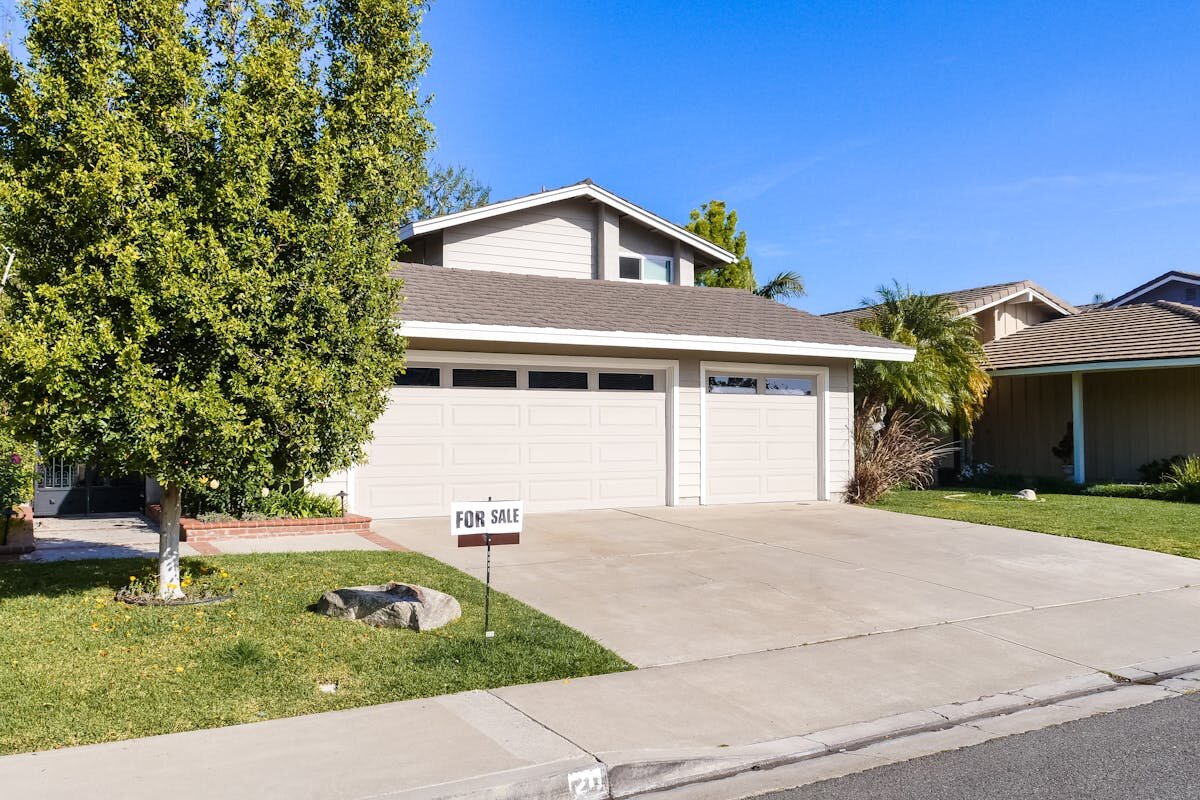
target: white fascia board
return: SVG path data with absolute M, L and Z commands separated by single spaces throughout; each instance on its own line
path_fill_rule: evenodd
M 399 332 L 408 338 L 566 345 L 586 347 L 608 347 L 654 349 L 790 356 L 802 356 L 911 362 L 915 356 L 915 350 L 901 347 L 882 347 L 695 335 L 586 330 L 410 321 L 402 321 Z
M 1113 361 L 1085 362 L 1070 364 L 1036 366 L 991 370 L 990 374 L 995 377 L 1036 375 L 1067 374 L 1077 372 L 1097 372 L 1200 366 L 1200 356 L 1194 357 Z
M 1167 274 L 1145 287 L 1116 300 L 1112 301 L 1110 307 L 1117 307 L 1129 304 L 1136 299 L 1141 296 L 1171 282 L 1180 282 L 1200 286 L 1200 279 L 1192 278 L 1178 274 Z
M 1078 312 L 1067 310 L 1035 289 L 1029 288 L 1024 288 L 988 304 L 960 313 L 958 317 L 971 316 L 1026 295 L 1031 300 L 1037 300 L 1065 315 L 1071 315 Z
M 606 204 L 649 227 L 682 242 L 722 263 L 730 263 L 737 260 L 734 254 L 689 231 L 645 210 L 594 184 L 573 185 L 441 216 L 409 223 L 400 228 L 399 237 L 402 240 L 456 226 L 555 202 L 583 197 Z

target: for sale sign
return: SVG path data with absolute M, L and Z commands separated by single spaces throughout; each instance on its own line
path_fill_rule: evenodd
M 459 547 L 486 545 L 489 537 L 491 545 L 518 544 L 523 522 L 523 500 L 451 503 L 450 515 L 451 535 L 457 538 Z

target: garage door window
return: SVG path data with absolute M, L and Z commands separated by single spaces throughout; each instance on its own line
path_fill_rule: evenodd
M 440 387 L 440 368 L 408 367 L 403 374 L 396 375 L 394 382 L 396 386 Z
M 464 388 L 517 388 L 517 372 L 513 370 L 481 369 L 453 369 L 453 386 Z
M 606 391 L 654 391 L 654 374 L 628 373 L 611 373 L 599 372 L 598 389 Z
M 813 396 L 813 380 L 809 378 L 789 378 L 767 377 L 765 387 L 764 394 L 775 395 L 786 395 Z
M 757 378 L 744 376 L 709 376 L 708 381 L 708 392 L 714 394 L 757 394 Z
M 530 389 L 550 389 L 583 390 L 588 390 L 588 376 L 586 372 L 551 371 L 537 371 L 531 370 L 528 374 L 528 385 Z

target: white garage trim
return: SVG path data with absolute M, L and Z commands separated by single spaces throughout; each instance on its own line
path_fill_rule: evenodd
M 709 373 L 742 372 L 757 375 L 768 373 L 781 376 L 816 376 L 817 384 L 815 393 L 818 400 L 818 499 L 828 501 L 830 480 L 829 467 L 829 438 L 828 401 L 829 367 L 823 366 L 778 365 L 758 363 L 701 361 L 700 368 L 700 500 L 702 505 L 708 503 L 707 471 L 708 453 L 708 377 Z
M 915 349 L 896 346 L 878 346 L 835 344 L 771 339 L 758 339 L 664 333 L 608 331 L 434 322 L 402 321 L 397 324 L 401 335 L 411 338 L 498 342 L 521 344 L 550 344 L 591 347 L 651 348 L 733 354 L 759 353 L 770 356 L 816 357 L 911 362 L 915 356 Z
M 415 366 L 421 364 L 466 364 L 486 366 L 547 366 L 573 368 L 658 371 L 664 373 L 664 388 L 667 395 L 665 412 L 666 416 L 667 494 L 663 501 L 668 505 L 678 505 L 680 496 L 679 455 L 679 404 L 680 366 L 678 360 L 637 358 L 621 358 L 563 355 L 538 355 L 511 353 L 495 353 L 410 349 L 405 356 L 406 363 Z M 355 467 L 347 470 L 348 509 L 353 511 L 352 505 L 355 497 Z

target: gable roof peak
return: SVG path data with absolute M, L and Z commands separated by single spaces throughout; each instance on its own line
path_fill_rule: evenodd
M 582 198 L 608 206 L 648 228 L 690 246 L 706 263 L 724 264 L 736 261 L 735 255 L 687 229 L 660 216 L 600 186 L 588 177 L 577 183 L 491 203 L 478 207 L 407 223 L 399 230 L 399 238 L 403 241 L 413 237 L 453 227 L 566 200 Z

